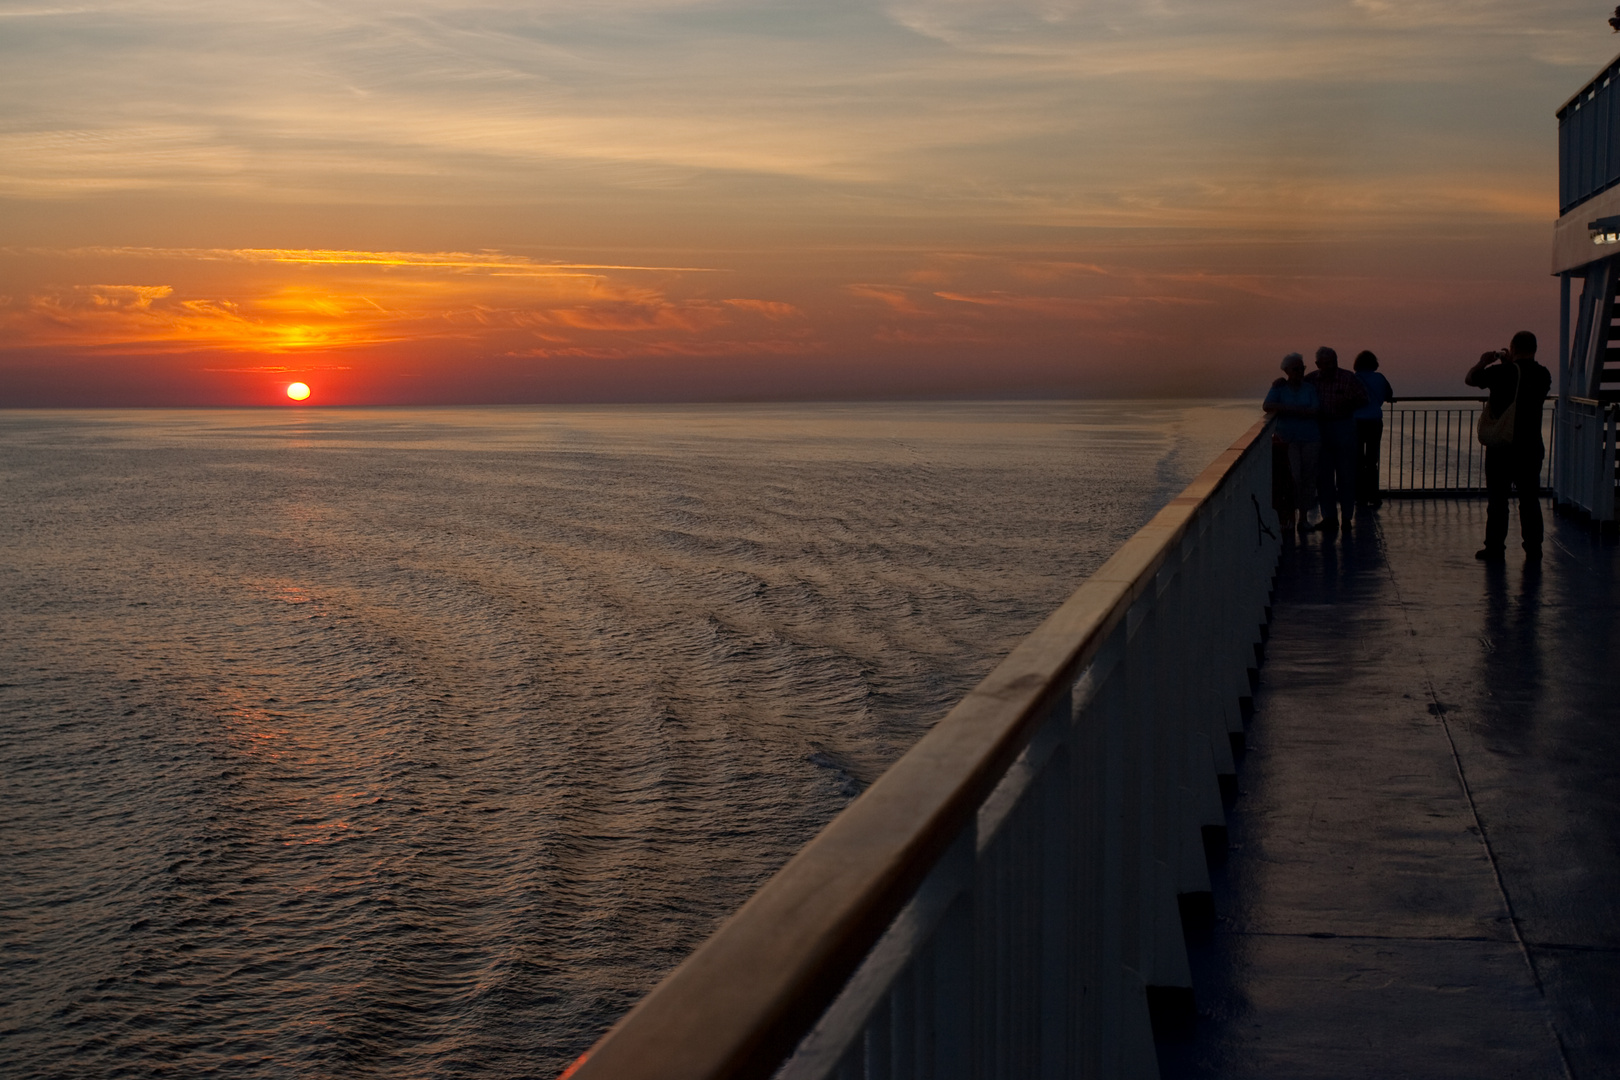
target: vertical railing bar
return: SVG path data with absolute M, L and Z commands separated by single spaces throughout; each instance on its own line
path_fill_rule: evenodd
M 1402 488 L 1401 467 L 1399 457 L 1403 443 L 1397 438 L 1396 429 L 1398 424 L 1402 423 L 1403 411 L 1392 409 L 1387 432 L 1390 442 L 1386 450 L 1386 463 L 1385 468 L 1390 479 L 1389 489 L 1393 491 Z
M 1400 418 L 1401 428 L 1400 440 L 1394 444 L 1390 445 L 1390 454 L 1395 462 L 1393 466 L 1393 478 L 1395 478 L 1395 487 L 1400 487 L 1401 491 L 1406 491 L 1406 411 L 1402 410 L 1394 414 Z
M 1469 450 L 1467 468 L 1467 477 L 1466 482 L 1468 487 L 1472 490 L 1474 482 L 1474 453 L 1473 448 L 1470 444 Z M 1473 413 L 1469 410 L 1470 427 L 1473 419 Z
M 1415 484 L 1415 467 L 1413 459 L 1414 448 L 1411 435 L 1412 415 L 1408 413 L 1402 413 L 1402 463 L 1403 490 L 1411 491 Z
M 1456 475 L 1459 471 L 1455 467 L 1457 449 L 1453 436 L 1455 410 L 1447 409 L 1445 415 L 1445 436 L 1446 448 L 1444 464 L 1445 472 L 1445 487 L 1454 487 Z
M 1408 451 L 1408 441 L 1406 436 L 1407 420 L 1407 411 L 1403 410 L 1399 413 L 1400 419 L 1400 442 L 1395 452 L 1399 455 L 1399 473 L 1398 477 L 1400 488 L 1404 491 L 1408 489 L 1407 467 L 1406 458 Z
M 1429 420 L 1430 414 L 1427 410 L 1421 414 L 1422 420 L 1422 430 L 1421 443 L 1423 456 L 1422 475 L 1426 490 L 1433 490 L 1433 480 L 1429 448 L 1430 428 Z
M 1470 474 L 1468 458 L 1468 447 L 1465 436 L 1464 410 L 1456 409 L 1452 417 L 1455 430 L 1453 440 L 1455 459 L 1453 486 L 1459 489 L 1467 488 L 1467 478 Z
M 1402 430 L 1403 462 L 1403 490 L 1411 491 L 1416 485 L 1415 464 L 1413 457 L 1415 449 L 1411 432 L 1413 418 L 1412 414 L 1403 414 Z
M 1410 430 L 1412 426 L 1412 415 L 1408 413 L 1403 413 L 1402 432 L 1403 460 L 1403 490 L 1411 491 L 1416 486 L 1414 455 L 1415 450 Z
M 1383 429 L 1383 453 L 1379 457 L 1379 469 L 1383 474 L 1380 478 L 1380 486 L 1385 487 L 1391 491 L 1400 485 L 1396 471 L 1398 467 L 1395 460 L 1395 409 L 1390 407 L 1390 422 Z M 1383 483 L 1387 479 L 1388 483 Z

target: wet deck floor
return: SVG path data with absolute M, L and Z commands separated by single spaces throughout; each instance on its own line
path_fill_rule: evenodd
M 1507 566 L 1487 567 L 1472 558 L 1484 530 L 1483 500 L 1387 501 L 1375 520 L 1330 543 L 1318 538 L 1285 548 L 1277 582 L 1271 637 L 1230 822 L 1231 857 L 1216 875 L 1217 924 L 1211 940 L 1192 949 L 1199 1018 L 1190 1040 L 1159 1047 L 1165 1078 L 1620 1077 L 1620 548 L 1550 513 L 1544 565 L 1525 565 L 1513 536 Z

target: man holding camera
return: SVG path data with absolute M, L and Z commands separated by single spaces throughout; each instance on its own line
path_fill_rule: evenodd
M 1543 537 L 1543 519 L 1540 501 L 1540 473 L 1545 451 L 1542 435 L 1542 407 L 1551 389 L 1551 373 L 1536 361 L 1537 340 L 1532 332 L 1522 330 L 1512 337 L 1509 349 L 1484 353 L 1465 377 L 1466 384 L 1490 391 L 1479 435 L 1485 444 L 1485 472 L 1488 504 L 1485 546 L 1475 556 L 1485 562 L 1505 562 L 1510 488 L 1517 488 L 1523 546 L 1528 560 L 1540 560 Z M 1510 431 L 1487 438 L 1487 430 L 1493 422 L 1505 421 L 1508 409 L 1514 410 Z

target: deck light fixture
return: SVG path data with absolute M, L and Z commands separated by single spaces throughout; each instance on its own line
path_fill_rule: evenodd
M 1588 227 L 1590 238 L 1593 244 L 1601 246 L 1620 244 L 1620 216 L 1610 216 L 1589 222 Z

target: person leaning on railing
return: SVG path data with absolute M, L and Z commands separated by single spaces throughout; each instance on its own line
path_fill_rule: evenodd
M 1296 525 L 1301 533 L 1314 529 L 1320 517 L 1316 507 L 1318 460 L 1320 437 L 1319 423 L 1320 399 L 1315 386 L 1304 379 L 1304 360 L 1300 353 L 1290 353 L 1280 363 L 1285 376 L 1275 381 L 1264 400 L 1263 411 L 1277 418 L 1273 430 L 1274 459 L 1280 456 L 1284 467 L 1273 469 L 1273 507 L 1277 509 L 1285 537 L 1289 536 Z
M 1545 451 L 1542 435 L 1542 407 L 1551 389 L 1551 373 L 1536 361 L 1537 340 L 1533 332 L 1521 331 L 1512 337 L 1508 350 L 1485 352 L 1465 376 L 1465 384 L 1490 391 L 1481 421 L 1479 439 L 1485 446 L 1487 517 L 1485 544 L 1475 557 L 1483 562 L 1504 562 L 1510 489 L 1517 487 L 1522 544 L 1528 560 L 1541 559 L 1544 526 L 1540 500 L 1540 470 Z M 1492 422 L 1505 421 L 1508 409 L 1515 410 L 1510 427 L 1499 436 L 1492 432 Z
M 1380 473 L 1383 420 L 1382 405 L 1396 402 L 1390 382 L 1379 371 L 1379 362 L 1375 354 L 1364 349 L 1355 358 L 1353 365 L 1355 375 L 1361 382 L 1368 396 L 1368 403 L 1354 412 L 1356 447 L 1355 478 L 1356 500 L 1358 507 L 1372 509 L 1381 507 Z

